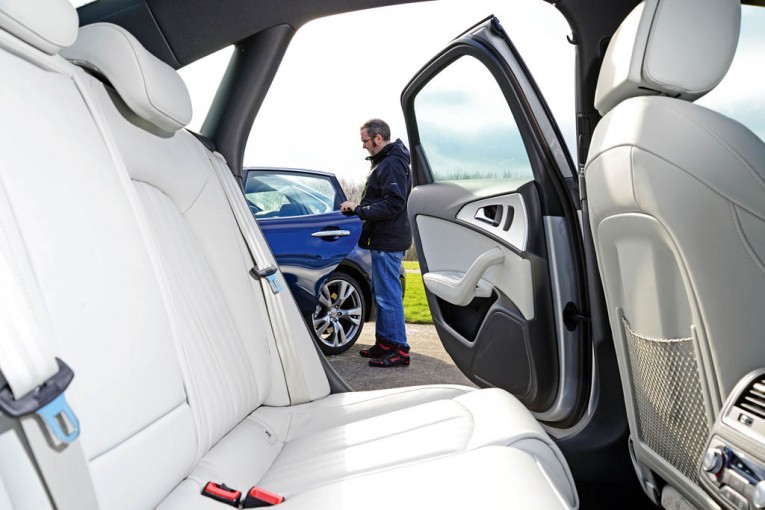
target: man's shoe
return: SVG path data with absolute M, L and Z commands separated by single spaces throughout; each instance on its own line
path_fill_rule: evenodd
M 385 340 L 380 339 L 376 339 L 376 343 L 368 349 L 362 349 L 359 353 L 362 357 L 367 358 L 379 358 L 390 352 L 394 348 L 393 344 Z
M 384 368 L 398 366 L 406 366 L 410 365 L 409 347 L 393 347 L 384 355 L 377 359 L 372 359 L 368 362 L 370 366 Z

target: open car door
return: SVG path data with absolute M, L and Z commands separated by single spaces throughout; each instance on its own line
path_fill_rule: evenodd
M 577 175 L 559 131 L 537 87 L 498 20 L 491 17 L 461 35 L 420 71 L 403 92 L 402 100 L 412 155 L 414 186 L 408 208 L 432 316 L 443 345 L 458 367 L 478 385 L 502 387 L 518 397 L 540 420 L 558 428 L 569 427 L 581 417 L 589 398 L 592 360 L 587 321 L 582 242 L 577 205 Z

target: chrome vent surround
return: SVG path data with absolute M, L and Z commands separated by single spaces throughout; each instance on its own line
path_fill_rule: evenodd
M 736 401 L 735 406 L 745 410 L 761 419 L 765 419 L 765 375 L 761 375 L 750 383 L 745 390 Z
M 722 423 L 744 434 L 765 447 L 765 370 L 759 369 L 748 374 L 743 378 L 739 382 L 729 395 L 722 413 Z

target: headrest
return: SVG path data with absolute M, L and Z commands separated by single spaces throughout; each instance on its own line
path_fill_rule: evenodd
M 98 73 L 108 80 L 128 107 L 140 117 L 163 130 L 173 132 L 182 128 L 190 122 L 192 115 L 190 96 L 184 82 L 175 70 L 151 54 L 127 31 L 121 27 L 108 23 L 95 23 L 81 28 L 75 44 L 60 54 L 75 63 Z
M 56 54 L 63 48 L 72 44 L 76 40 L 79 21 L 77 12 L 68 0 L 0 0 L 0 28 L 10 33 L 31 45 L 48 54 Z
M 726 74 L 734 55 L 739 35 L 741 12 L 739 0 L 645 0 L 632 11 L 622 23 L 609 44 L 599 76 L 595 97 L 595 106 L 602 116 L 622 101 L 632 97 L 648 95 L 665 95 L 693 101 L 714 88 Z

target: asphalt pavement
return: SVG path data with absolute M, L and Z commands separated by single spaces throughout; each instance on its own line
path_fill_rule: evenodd
M 354 346 L 343 354 L 327 357 L 328 361 L 354 390 L 370 390 L 436 383 L 460 384 L 476 387 L 470 380 L 465 377 L 453 363 L 439 340 L 434 325 L 406 324 L 407 340 L 410 345 L 411 365 L 404 367 L 378 368 L 368 366 L 368 359 L 359 356 L 359 350 L 372 346 L 374 342 L 374 322 L 365 323 L 361 336 Z

